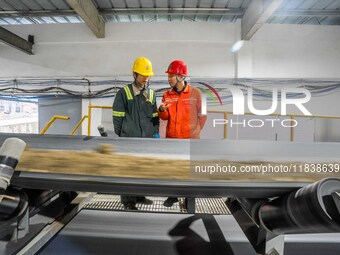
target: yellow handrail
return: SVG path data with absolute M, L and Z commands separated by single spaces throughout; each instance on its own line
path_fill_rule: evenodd
M 68 120 L 71 118 L 67 116 L 64 116 L 54 115 L 46 125 L 43 129 L 40 134 L 42 134 L 42 135 L 46 133 L 46 132 L 56 119 Z
M 98 106 L 88 105 L 88 136 L 90 136 L 91 132 L 91 123 L 92 109 L 95 108 L 108 109 L 112 109 L 112 106 Z
M 92 108 L 90 103 L 88 106 L 88 116 L 87 114 L 88 118 L 88 136 L 90 136 L 91 132 L 91 114 L 92 116 L 91 112 Z
M 82 118 L 73 130 L 70 135 L 72 135 L 70 136 L 74 135 L 77 130 L 78 129 L 85 119 L 86 118 L 88 118 L 88 115 L 84 115 Z

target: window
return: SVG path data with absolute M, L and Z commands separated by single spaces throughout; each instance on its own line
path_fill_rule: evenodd
M 29 102 L 25 101 L 17 100 L 0 100 L 0 132 L 5 133 L 33 133 L 38 134 L 38 100 L 30 100 Z

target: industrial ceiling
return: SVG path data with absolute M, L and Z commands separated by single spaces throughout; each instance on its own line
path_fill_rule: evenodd
M 106 23 L 113 22 L 163 22 L 182 21 L 227 22 L 235 22 L 237 18 L 242 18 L 249 6 L 251 2 L 259 2 L 256 0 L 92 0 L 93 3 Z M 82 19 L 73 9 L 67 0 L 0 0 L 0 25 L 33 24 L 68 23 L 83 23 Z M 284 0 L 267 21 L 267 23 L 284 24 L 302 24 L 325 25 L 340 25 L 340 0 Z
M 0 0 L 0 41 L 32 55 L 33 36 L 29 37 L 27 41 L 10 32 L 7 28 L 14 25 L 39 24 L 85 23 L 97 38 L 105 38 L 105 24 L 121 22 L 208 22 L 233 23 L 237 20 L 241 19 L 241 40 L 249 40 L 265 23 L 277 24 L 322 25 L 340 25 L 340 0 L 213 0 L 89 0 Z

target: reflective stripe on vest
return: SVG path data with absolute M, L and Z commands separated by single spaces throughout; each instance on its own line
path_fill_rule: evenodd
M 133 100 L 133 96 L 132 95 L 129 87 L 127 86 L 125 86 L 123 87 L 126 93 L 127 99 L 129 100 Z
M 154 99 L 154 91 L 150 89 L 149 91 L 149 95 L 150 101 L 153 105 Z

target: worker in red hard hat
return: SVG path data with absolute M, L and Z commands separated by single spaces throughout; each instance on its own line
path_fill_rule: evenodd
M 168 75 L 168 81 L 171 88 L 164 93 L 161 104 L 158 110 L 159 117 L 163 120 L 167 120 L 166 135 L 167 138 L 184 138 L 200 139 L 200 133 L 203 128 L 207 118 L 206 115 L 202 115 L 201 112 L 202 103 L 200 90 L 192 86 L 184 80 L 188 76 L 187 66 L 182 60 L 176 60 L 171 62 L 166 72 Z M 164 206 L 171 207 L 176 202 L 178 202 L 178 198 L 170 197 L 164 202 Z

